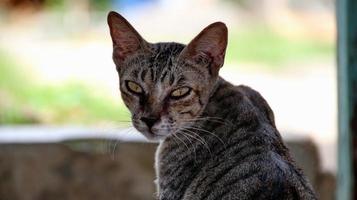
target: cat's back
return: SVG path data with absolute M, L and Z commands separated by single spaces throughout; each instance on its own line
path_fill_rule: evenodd
M 240 113 L 234 117 L 228 118 L 235 126 L 227 138 L 226 143 L 214 152 L 215 158 L 211 159 L 200 171 L 185 194 L 185 199 L 189 200 L 200 199 L 316 199 L 311 187 L 301 172 L 296 166 L 283 142 L 279 133 L 275 126 L 274 115 L 270 107 L 263 97 L 258 92 L 251 88 L 243 85 L 237 86 L 227 84 L 220 88 L 220 93 L 217 93 L 215 98 L 220 99 L 221 96 L 226 96 L 225 101 L 221 99 L 219 107 L 224 113 L 224 109 L 228 109 L 233 113 Z
M 290 180 L 294 179 L 294 175 L 289 164 L 282 159 L 281 156 L 272 151 L 258 152 L 253 150 L 248 154 L 249 150 L 239 155 L 232 155 L 230 159 L 226 157 L 224 161 L 213 162 L 204 167 L 185 193 L 184 200 L 213 200 L 224 199 L 228 200 L 261 199 L 279 199 L 283 200 L 296 199 L 313 199 L 313 193 L 308 194 L 310 191 L 305 188 L 300 188 L 292 182 Z
M 248 200 L 252 199 L 259 200 L 268 199 L 273 200 L 305 200 L 316 199 L 311 187 L 299 170 L 289 161 L 283 156 L 278 153 L 273 149 L 270 149 L 269 144 L 265 141 L 253 136 L 245 136 L 246 141 L 228 143 L 229 146 L 224 150 L 224 155 L 218 154 L 203 166 L 188 187 L 182 200 Z

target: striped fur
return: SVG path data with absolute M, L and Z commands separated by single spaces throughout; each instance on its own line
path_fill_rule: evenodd
M 195 134 L 199 135 L 201 140 L 189 139 L 183 135 L 179 135 L 182 142 L 187 143 L 188 148 L 178 142 L 176 137 L 171 136 L 167 138 L 160 144 L 157 154 L 157 167 L 159 191 L 158 195 L 161 200 L 171 200 L 178 199 L 193 200 L 210 199 L 214 200 L 227 199 L 317 199 L 310 185 L 300 170 L 295 165 L 289 154 L 288 150 L 283 143 L 279 133 L 275 127 L 273 115 L 269 107 L 260 94 L 246 86 L 234 86 L 220 78 L 217 84 L 217 88 L 210 99 L 201 117 L 208 119 L 194 125 L 205 130 L 194 130 Z
M 225 50 L 227 42 L 227 29 L 223 23 L 215 23 L 207 27 L 187 45 L 176 43 L 158 43 L 154 44 L 146 42 L 124 18 L 118 14 L 111 12 L 108 17 L 108 21 L 113 42 L 113 57 L 120 79 L 120 87 L 122 98 L 132 114 L 133 125 L 148 138 L 161 140 L 156 154 L 157 196 L 159 200 L 197 200 L 272 199 L 316 199 L 314 192 L 299 168 L 297 168 L 281 138 L 275 125 L 273 113 L 269 106 L 259 93 L 246 86 L 234 86 L 218 76 L 218 72 L 223 63 Z M 181 98 L 173 98 L 169 95 L 174 90 L 181 87 L 188 87 L 192 90 Z M 134 82 L 143 90 L 140 94 L 133 93 L 126 84 L 127 80 Z M 144 119 L 154 120 L 150 125 Z

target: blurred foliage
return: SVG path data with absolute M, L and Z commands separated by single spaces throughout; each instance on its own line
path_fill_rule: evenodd
M 112 3 L 112 0 L 89 0 L 91 6 L 94 10 L 98 10 L 102 11 L 107 10 L 109 9 Z
M 334 52 L 334 44 L 307 38 L 293 39 L 280 35 L 272 30 L 263 26 L 254 28 L 250 28 L 243 31 L 234 32 L 230 35 L 227 50 L 226 61 L 235 63 L 242 62 L 253 62 L 262 64 L 274 69 L 282 67 L 291 62 L 303 61 L 323 57 L 332 57 Z
M 74 3 L 73 2 L 69 0 L 45 0 L 44 3 L 45 7 L 54 10 L 62 10 L 67 7 L 72 6 L 70 5 Z M 108 10 L 108 8 L 110 8 L 112 1 L 113 0 L 85 0 L 89 5 L 91 9 L 96 10 L 102 11 L 104 10 Z
M 45 0 L 44 3 L 45 7 L 50 9 L 57 10 L 63 10 L 65 6 L 65 0 Z
M 93 89 L 77 83 L 70 83 L 60 86 L 45 86 L 37 84 L 27 76 L 27 72 L 22 70 L 11 58 L 0 51 L 0 124 L 38 123 L 51 123 L 49 124 L 68 123 L 93 124 L 103 122 L 112 122 L 117 123 L 121 121 L 128 121 L 130 116 L 127 110 L 123 104 L 118 102 L 114 102 L 98 91 L 93 92 Z

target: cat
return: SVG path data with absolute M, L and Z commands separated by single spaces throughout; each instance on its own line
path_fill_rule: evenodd
M 206 27 L 187 45 L 173 42 L 151 43 L 145 41 L 126 19 L 116 12 L 111 11 L 108 15 L 108 23 L 113 44 L 113 58 L 119 77 L 121 95 L 125 104 L 131 112 L 133 126 L 140 132 L 149 139 L 161 141 L 156 154 L 157 198 L 161 200 L 187 200 L 282 199 L 317 199 L 311 186 L 300 169 L 296 166 L 275 125 L 273 112 L 262 96 L 254 90 L 246 86 L 234 86 L 219 76 L 219 70 L 223 66 L 228 37 L 228 31 L 226 25 L 219 21 Z

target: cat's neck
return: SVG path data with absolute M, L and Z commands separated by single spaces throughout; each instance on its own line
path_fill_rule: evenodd
M 208 102 L 202 115 L 203 118 L 207 118 L 211 117 L 220 118 L 226 121 L 234 122 L 235 125 L 254 125 L 257 123 L 267 123 L 275 127 L 274 117 L 272 112 L 269 106 L 264 99 L 259 93 L 252 89 L 248 87 L 243 85 L 235 86 L 230 83 L 219 77 L 211 93 L 211 96 Z
M 222 103 L 227 102 L 227 98 L 226 100 L 227 95 L 225 95 L 229 90 L 233 90 L 234 89 L 234 85 L 225 80 L 221 77 L 218 77 L 218 78 L 212 89 L 209 100 L 208 101 L 203 113 L 201 114 L 204 116 L 212 116 L 210 115 L 216 116 L 220 115 L 220 114 L 222 110 L 213 109 L 213 108 L 217 108 L 219 107 L 219 103 Z M 220 108 L 223 109 L 225 108 Z
M 241 109 L 251 106 L 248 98 L 246 98 L 244 93 L 237 87 L 233 85 L 225 80 L 223 78 L 219 77 L 213 89 L 209 100 L 203 112 L 201 117 L 207 119 L 207 122 L 215 120 L 209 120 L 212 119 L 221 120 L 225 122 L 230 123 L 236 122 L 240 120 L 240 115 L 246 114 L 246 111 Z

